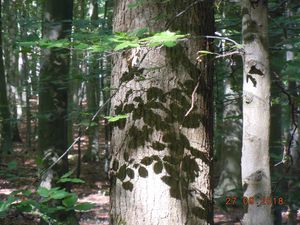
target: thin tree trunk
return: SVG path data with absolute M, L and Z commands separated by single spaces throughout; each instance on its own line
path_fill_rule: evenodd
M 267 21 L 267 1 L 258 1 L 257 3 L 247 0 L 242 0 L 242 4 L 243 24 L 242 29 L 244 49 L 244 71 L 243 94 L 243 136 L 242 159 L 242 182 L 244 190 L 244 198 L 254 199 L 255 203 L 246 205 L 246 212 L 243 219 L 243 224 L 248 225 L 269 225 L 273 224 L 271 212 L 271 204 L 261 204 L 267 198 L 271 197 L 269 161 L 269 140 L 270 118 L 270 78 L 269 69 L 268 46 Z
M 22 51 L 21 56 L 22 61 L 20 74 L 22 74 L 23 82 L 23 83 L 25 87 L 25 103 L 26 131 L 26 146 L 28 149 L 31 148 L 32 126 L 31 128 L 31 108 L 30 104 L 31 88 L 31 83 L 29 83 L 30 74 L 29 73 L 28 66 L 29 66 L 27 53 L 24 51 Z M 27 10 L 31 9 L 27 7 L 29 3 L 30 2 L 26 1 L 23 3 L 23 7 L 21 15 L 23 22 L 24 23 L 20 23 L 20 28 L 21 36 L 23 39 L 27 38 L 27 30 L 25 24 L 26 19 L 28 16 Z

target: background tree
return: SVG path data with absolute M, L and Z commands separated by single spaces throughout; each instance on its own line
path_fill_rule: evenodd
M 11 120 L 8 101 L 7 94 L 7 86 L 4 67 L 3 58 L 3 50 L 2 45 L 3 47 L 2 38 L 2 5 L 0 1 L 0 119 L 1 127 L 0 125 L 1 130 L 0 141 L 0 158 L 3 153 L 7 153 L 11 152 L 12 148 L 12 135 L 11 124 Z
M 47 49 L 43 49 L 42 54 L 42 61 L 39 84 L 39 120 L 38 129 L 39 141 L 38 145 L 41 158 L 43 158 L 43 169 L 47 169 L 45 174 L 42 174 L 41 186 L 50 189 L 58 178 L 69 171 L 68 164 L 68 155 L 66 154 L 61 161 L 58 162 L 55 167 L 48 169 L 49 166 L 54 162 L 65 152 L 68 147 L 68 128 L 67 124 L 68 92 L 69 53 L 68 49 L 54 47 Z M 53 41 L 68 38 L 71 32 L 71 28 L 73 4 L 73 0 L 49 0 L 44 2 L 43 38 L 48 39 Z M 77 220 L 72 213 L 63 212 L 58 216 L 60 220 L 64 220 L 64 224 L 78 224 Z
M 67 83 L 69 67 L 69 50 L 58 48 L 52 48 L 48 49 L 43 49 L 39 86 L 39 141 L 39 150 L 43 158 L 45 157 L 49 160 L 54 159 L 63 154 L 68 147 L 67 142 Z M 51 40 L 57 40 L 65 38 L 71 33 L 72 7 L 72 1 L 70 0 L 61 1 L 49 0 L 44 2 L 44 17 L 43 38 Z M 66 156 L 55 170 L 56 175 L 62 175 L 68 171 L 68 161 Z M 54 170 L 48 172 L 43 180 L 43 185 L 51 187 L 52 178 Z M 46 168 L 49 164 L 45 164 Z
M 268 35 L 267 18 L 268 14 L 266 1 L 258 1 L 257 3 L 247 0 L 242 0 L 242 6 L 243 22 L 242 30 L 244 50 L 244 71 L 243 94 L 243 137 L 242 160 L 242 182 L 244 190 L 244 197 L 250 198 L 254 198 L 256 204 L 248 204 L 246 212 L 243 219 L 243 224 L 256 225 L 266 225 L 273 224 L 271 213 L 271 205 L 265 204 L 261 204 L 264 198 L 271 198 L 269 159 L 269 138 L 270 116 L 270 78 L 268 48 Z
M 15 13 L 17 10 L 18 1 L 13 1 L 3 0 L 3 8 L 7 15 L 3 21 L 3 25 L 4 30 L 7 35 L 4 36 L 5 45 L 4 46 L 4 62 L 5 70 L 7 74 L 7 83 L 9 84 L 7 88 L 9 92 L 10 105 L 11 113 L 11 121 L 13 140 L 15 142 L 22 142 L 20 135 L 19 128 L 19 123 L 22 116 L 23 111 L 22 104 L 22 95 L 21 97 L 22 89 L 22 80 L 18 69 L 18 63 L 19 55 L 18 48 L 16 48 L 16 42 L 18 35 L 18 30 L 17 13 Z
M 242 110 L 241 103 L 242 89 L 241 85 L 242 79 L 241 61 L 239 55 L 226 58 L 222 58 L 215 64 L 216 68 L 214 84 L 216 87 L 214 92 L 215 110 L 216 117 L 214 135 L 215 162 L 214 167 L 214 176 L 219 175 L 216 188 L 214 193 L 214 197 L 219 207 L 224 207 L 225 196 L 230 197 L 228 196 L 240 198 L 242 189 L 241 184 L 241 166 L 242 122 Z M 240 27 L 232 27 L 231 23 L 240 23 L 238 17 L 240 5 L 226 2 L 222 2 L 217 11 L 219 13 L 215 16 L 222 18 L 216 24 L 218 30 L 222 32 L 222 36 L 230 37 L 238 42 L 239 40 L 236 35 L 231 35 L 231 31 L 240 29 Z M 232 43 L 222 39 L 217 41 L 219 48 L 216 50 L 222 54 L 226 54 L 232 47 Z

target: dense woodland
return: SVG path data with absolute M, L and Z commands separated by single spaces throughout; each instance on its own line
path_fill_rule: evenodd
M 78 225 L 194 225 L 229 224 L 262 225 L 300 224 L 300 139 L 298 127 L 300 107 L 300 59 L 298 53 L 300 46 L 300 2 L 296 0 L 80 0 L 1 0 L 0 5 L 0 224 L 7 225 Z

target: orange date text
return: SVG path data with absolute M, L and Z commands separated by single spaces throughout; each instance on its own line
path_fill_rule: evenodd
M 243 205 L 255 205 L 253 204 L 260 205 L 284 205 L 284 201 L 283 197 L 263 197 L 256 199 L 253 197 L 244 197 L 240 198 L 236 197 L 232 196 L 234 197 L 226 197 L 225 201 L 225 205 L 229 206 L 233 206 L 238 204 L 240 203 Z

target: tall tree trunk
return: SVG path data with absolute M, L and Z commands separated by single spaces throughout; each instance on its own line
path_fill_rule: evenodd
M 5 69 L 7 76 L 9 95 L 12 123 L 11 121 L 13 140 L 15 142 L 22 142 L 19 131 L 18 127 L 18 123 L 21 118 L 22 114 L 22 110 L 21 87 L 22 87 L 18 69 L 18 63 L 19 53 L 15 47 L 16 39 L 18 37 L 18 33 L 17 14 L 15 13 L 17 10 L 17 1 L 15 0 L 10 1 L 4 0 L 3 3 L 3 8 L 6 12 L 5 23 L 5 29 L 4 29 L 7 34 L 6 38 L 4 40 L 6 44 L 4 45 L 5 63 Z
M 233 91 L 231 83 L 227 80 L 225 83 L 224 92 L 227 101 L 224 104 L 222 131 L 223 134 L 221 151 L 220 155 L 220 159 L 222 162 L 220 170 L 221 171 L 219 180 L 218 185 L 216 189 L 215 196 L 224 199 L 224 196 L 237 196 L 237 195 L 241 189 L 241 169 L 240 165 L 241 153 L 240 148 L 241 150 L 242 128 L 242 122 L 240 118 L 241 112 L 241 101 L 236 99 L 239 99 L 239 95 Z
M 12 149 L 12 138 L 11 119 L 7 95 L 7 90 L 4 66 L 3 57 L 3 50 L 2 45 L 3 47 L 2 38 L 2 5 L 0 0 L 0 119 L 1 127 L 0 125 L 1 130 L 0 137 L 0 160 L 1 158 L 1 154 L 10 152 Z
M 287 137 L 287 141 L 292 143 L 288 151 L 292 159 L 290 167 L 288 171 L 288 176 L 289 178 L 287 182 L 288 198 L 288 218 L 287 225 L 292 225 L 297 224 L 297 215 L 299 199 L 299 195 L 294 193 L 299 193 L 299 188 L 297 184 L 300 173 L 300 161 L 299 138 L 299 124 L 298 126 L 299 119 L 297 113 L 299 110 L 298 102 L 294 100 L 299 98 L 297 87 L 299 87 L 299 83 L 295 81 L 288 81 L 288 89 L 290 94 L 291 102 L 289 111 L 288 118 L 290 122 L 290 127 L 288 127 Z M 289 1 L 286 5 L 286 9 L 285 14 L 288 20 L 293 21 L 293 15 L 297 14 L 297 10 L 299 10 L 298 1 Z M 295 60 L 295 54 L 293 51 L 293 45 L 287 43 L 286 60 L 287 62 Z M 287 32 L 288 28 L 286 28 L 286 39 L 291 38 L 288 31 Z
M 212 95 L 212 62 L 210 57 L 204 58 L 197 64 L 196 60 L 197 50 L 203 50 L 212 51 L 210 42 L 205 39 L 191 39 L 171 49 L 142 47 L 123 51 L 114 58 L 112 77 L 112 88 L 118 90 L 112 100 L 112 115 L 128 113 L 128 118 L 117 123 L 113 130 L 111 143 L 113 152 L 112 157 L 111 179 L 112 183 L 111 196 L 111 224 L 178 225 L 213 224 L 212 189 L 211 179 L 212 159 L 212 132 L 213 128 Z M 168 21 L 173 21 L 169 25 L 170 29 L 197 36 L 214 34 L 214 26 L 213 5 L 211 1 L 195 2 L 191 0 L 182 2 L 178 0 L 162 2 L 144 1 L 142 5 L 132 9 L 128 8 L 129 0 L 115 1 L 114 32 L 129 32 L 146 27 L 155 32 L 163 31 Z M 154 19 L 166 11 L 167 20 Z M 174 17 L 191 5 L 194 4 L 180 16 Z M 194 103 L 193 110 L 185 116 L 191 107 Z M 147 77 L 142 81 L 141 77 Z
M 244 197 L 249 198 L 254 198 L 256 204 L 248 204 L 246 208 L 246 212 L 243 219 L 243 224 L 250 225 L 268 225 L 273 224 L 271 213 L 271 204 L 260 204 L 265 199 L 271 197 L 269 159 L 269 140 L 270 118 L 270 78 L 269 69 L 268 46 L 267 21 L 267 1 L 258 0 L 256 4 L 249 0 L 242 0 L 242 4 L 243 24 L 242 29 L 244 49 L 244 71 L 243 94 L 243 136 L 242 159 L 242 182 L 244 190 Z
M 30 149 L 31 147 L 31 139 L 32 135 L 31 118 L 32 118 L 31 113 L 30 101 L 31 91 L 31 83 L 29 82 L 30 78 L 29 69 L 29 63 L 27 52 L 26 53 L 24 49 L 21 52 L 21 60 L 22 58 L 21 69 L 20 74 L 22 75 L 23 83 L 25 91 L 25 106 L 26 134 L 26 148 Z M 25 24 L 26 18 L 28 18 L 28 12 L 30 9 L 28 6 L 30 5 L 28 0 L 23 2 L 21 14 L 22 22 L 20 22 L 20 28 L 21 38 L 26 39 L 27 37 L 27 30 Z
M 216 167 L 221 171 L 216 174 L 220 174 L 217 187 L 216 187 L 214 195 L 216 199 L 221 198 L 224 202 L 224 196 L 239 197 L 241 189 L 241 149 L 242 133 L 241 106 L 241 92 L 235 90 L 234 83 L 235 80 L 234 69 L 236 62 L 232 60 L 224 60 L 221 65 L 221 70 L 225 73 L 220 76 L 219 72 L 217 76 L 222 83 L 221 88 L 222 105 L 219 108 L 220 113 L 222 113 L 221 118 L 218 119 L 219 124 L 216 126 L 218 133 L 217 139 L 219 146 L 217 157 L 221 162 L 220 168 Z M 222 21 L 226 21 L 227 16 L 226 7 L 226 2 L 224 1 L 222 9 Z M 226 42 L 223 41 L 221 46 L 222 52 L 226 52 Z M 222 35 L 226 35 L 227 30 L 222 28 Z M 227 75 L 227 79 L 223 80 Z
M 46 168 L 55 161 L 65 152 L 68 146 L 68 137 L 67 133 L 68 129 L 67 123 L 68 95 L 68 82 L 69 62 L 70 52 L 68 49 L 54 48 L 43 49 L 42 54 L 42 61 L 39 85 L 39 122 L 38 133 L 39 139 L 38 143 L 39 147 L 39 151 L 44 163 L 44 168 Z M 71 31 L 72 12 L 73 4 L 73 0 L 45 0 L 44 5 L 43 38 L 54 40 L 58 40 L 63 38 L 67 38 Z M 68 155 L 66 154 L 63 158 L 56 166 L 51 169 L 47 170 L 47 172 L 42 178 L 41 186 L 49 188 L 53 185 L 56 178 L 68 172 Z M 71 225 L 79 223 L 70 211 L 69 213 L 62 213 L 58 215 L 59 220 L 63 220 L 65 224 Z
M 67 84 L 69 65 L 69 50 L 56 48 L 42 50 L 42 62 L 40 75 L 39 90 L 39 128 L 38 132 L 39 138 L 39 150 L 43 158 L 47 154 L 53 154 L 57 156 L 63 154 L 67 147 Z M 61 1 L 55 0 L 49 0 L 45 2 L 43 37 L 53 40 L 56 40 L 67 37 L 71 29 L 72 9 L 72 1 L 68 0 Z M 56 172 L 60 175 L 68 171 L 68 166 L 67 157 L 64 157 Z M 50 160 L 52 158 L 48 156 Z
M 100 98 L 100 94 L 99 71 L 99 61 L 100 55 L 96 53 L 90 53 L 89 59 L 89 70 L 87 76 L 86 92 L 88 105 L 88 111 L 93 115 L 97 110 L 99 106 Z M 83 157 L 83 160 L 88 161 L 99 161 L 99 127 L 98 123 L 90 127 L 88 131 L 88 136 L 89 140 L 88 147 L 87 151 Z M 92 0 L 89 5 L 90 7 L 91 29 L 94 30 L 99 26 L 98 21 L 99 17 L 98 16 L 98 4 L 96 0 Z
M 271 113 L 270 136 L 270 158 L 271 162 L 270 164 L 272 168 L 272 174 L 271 178 L 274 179 L 275 183 L 279 182 L 275 176 L 282 173 L 282 168 L 277 166 L 275 168 L 274 165 L 280 161 L 282 156 L 283 145 L 282 144 L 282 107 L 281 103 L 276 102 L 271 104 Z M 282 223 L 282 216 L 281 214 L 283 206 L 276 204 L 273 205 L 274 217 L 274 225 L 281 225 Z M 271 86 L 271 94 L 273 99 L 280 98 L 281 94 L 279 89 L 274 82 Z M 279 196 L 277 189 L 275 193 L 273 193 L 274 197 Z

